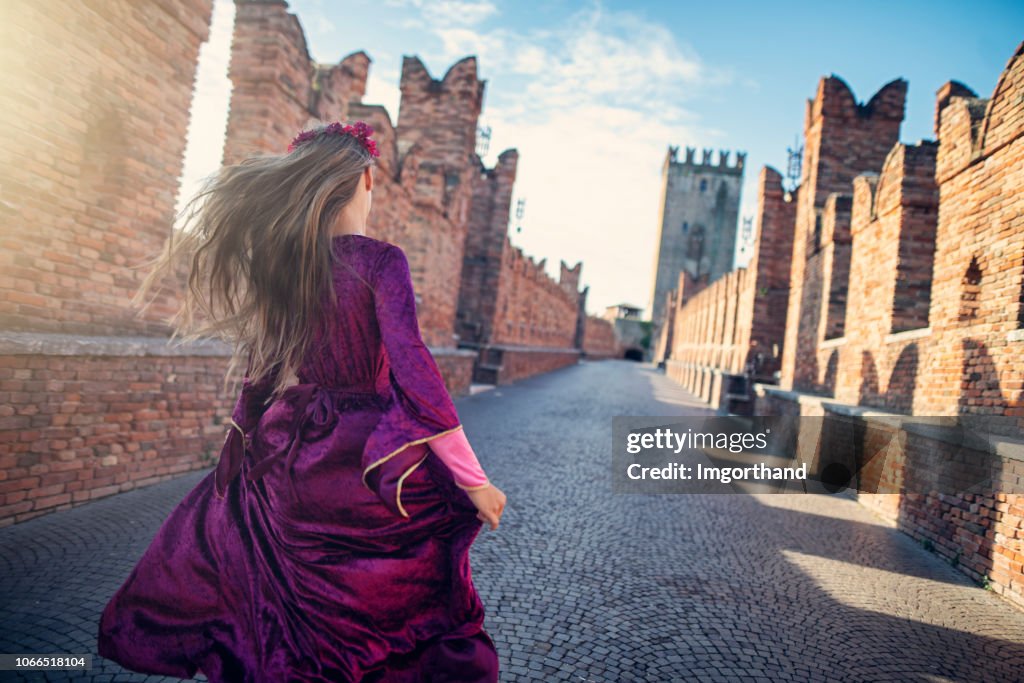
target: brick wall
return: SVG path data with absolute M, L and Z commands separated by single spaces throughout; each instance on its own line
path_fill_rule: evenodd
M 1024 417 L 1024 239 L 1024 178 L 1020 175 L 1024 159 L 1024 47 L 1022 43 L 1003 71 L 991 98 L 987 100 L 953 95 L 941 112 L 935 174 L 939 188 L 939 206 L 929 320 L 933 349 L 919 385 L 914 407 L 927 414 L 987 414 Z
M 816 459 L 832 445 L 848 442 L 851 422 L 885 419 L 892 441 L 884 458 L 867 465 L 861 476 L 881 483 L 878 493 L 860 493 L 859 501 L 895 521 L 901 530 L 930 545 L 963 572 L 1024 607 L 1024 517 L 1019 486 L 1024 468 L 1024 353 L 1024 129 L 1024 43 L 1010 59 L 990 99 L 980 98 L 962 84 L 951 81 L 936 92 L 936 142 L 897 143 L 906 85 L 899 80 L 882 89 L 867 105 L 857 105 L 845 85 L 834 77 L 821 80 L 816 98 L 808 104 L 804 172 L 790 223 L 792 246 L 789 300 L 783 348 L 782 388 L 756 384 L 756 414 L 814 417 L 818 427 L 800 447 Z M 703 296 L 740 298 L 736 290 L 709 288 L 686 303 L 685 282 L 681 282 L 675 336 L 698 344 L 681 346 L 681 358 L 697 358 L 697 365 L 672 360 L 668 374 L 713 403 L 721 369 L 721 330 L 728 332 L 729 301 L 707 301 Z M 992 485 L 971 490 L 947 464 L 955 457 L 988 467 Z M 950 437 L 912 426 L 912 416 L 959 416 Z M 963 428 L 983 433 L 989 448 L 984 454 L 964 456 L 957 436 Z M 928 477 L 939 470 L 951 473 L 942 493 L 927 490 Z M 758 204 L 763 226 L 771 203 L 764 190 Z M 751 327 L 757 329 L 768 308 L 755 305 Z
M 922 141 L 916 145 L 897 144 L 890 152 L 880 175 L 862 175 L 855 179 L 852 225 L 853 243 L 845 343 L 839 348 L 840 360 L 835 392 L 836 398 L 847 403 L 886 408 L 900 412 L 911 412 L 919 374 L 924 367 L 930 332 L 927 328 L 939 193 L 934 178 L 937 144 Z
M 779 172 L 767 167 L 759 175 L 758 189 L 757 232 L 752 259 L 746 268 L 740 268 L 709 284 L 702 280 L 696 282 L 685 270 L 679 273 L 676 288 L 668 295 L 666 321 L 672 330 L 663 329 L 658 347 L 670 349 L 671 371 L 680 382 L 693 392 L 718 405 L 722 373 L 740 374 L 750 367 L 757 377 L 771 378 L 779 366 L 785 325 L 793 228 L 794 202 L 785 198 Z
M 134 338 L 35 340 L 30 344 L 14 343 L 9 335 L 0 335 L 0 522 L 1 527 L 76 504 L 161 481 L 195 469 L 213 466 L 219 453 L 231 407 L 230 396 L 220 386 L 227 358 L 215 352 L 205 358 L 192 349 L 181 355 L 165 348 L 161 340 Z M 38 348 L 42 353 L 26 353 L 28 346 Z
M 796 200 L 793 192 L 788 198 L 782 187 L 782 176 L 775 169 L 765 166 L 759 175 L 756 221 L 756 242 L 748 269 L 756 273 L 756 281 L 749 293 L 753 297 L 752 308 L 748 322 L 744 312 L 743 323 L 751 326 L 749 347 L 747 361 L 755 378 L 764 381 L 774 381 L 774 374 L 780 370 L 788 300 Z
M 500 345 L 527 345 L 541 347 L 572 348 L 576 347 L 576 337 L 579 294 L 577 290 L 582 261 L 570 269 L 562 261 L 559 281 L 554 281 L 545 271 L 545 258 L 538 262 L 513 245 L 506 235 L 496 298 L 496 312 L 489 343 Z
M 440 81 L 432 78 L 417 57 L 406 57 L 403 62 L 399 124 L 394 127 L 384 107 L 362 104 L 370 58 L 362 51 L 348 55 L 337 65 L 319 65 L 310 58 L 301 25 L 284 2 L 254 2 L 238 1 L 229 75 L 233 86 L 224 158 L 226 164 L 256 153 L 282 154 L 292 136 L 313 121 L 365 119 L 374 127 L 380 149 L 372 209 L 367 228 L 370 235 L 400 245 L 407 253 L 419 300 L 418 314 L 425 343 L 432 346 L 453 348 L 458 289 L 451 286 L 452 273 L 460 273 L 467 228 L 470 178 L 479 172 L 479 160 L 473 153 L 484 84 L 476 75 L 476 58 L 469 57 L 454 64 Z
M 588 359 L 621 357 L 621 353 L 615 333 L 615 326 L 611 321 L 595 316 L 586 316 L 584 321 L 585 327 L 584 331 L 583 350 Z
M 507 150 L 500 155 L 494 169 L 481 169 L 469 179 L 473 186 L 459 293 L 457 333 L 463 341 L 480 343 L 491 338 L 495 321 L 497 300 L 495 295 L 498 291 L 500 279 L 505 270 L 501 267 L 506 240 L 513 185 L 515 180 L 519 154 L 514 150 Z
M 2 49 L 5 61 L 4 106 L 0 112 L 0 198 L 4 219 L 0 225 L 0 327 L 6 330 L 91 334 L 162 334 L 166 326 L 159 321 L 173 302 L 159 301 L 140 319 L 126 305 L 145 273 L 127 268 L 159 253 L 174 210 L 199 45 L 207 38 L 211 0 L 167 1 L 144 4 L 116 0 L 95 6 L 78 3 L 37 2 L 17 3 L 4 13 Z
M 750 346 L 751 318 L 754 290 L 754 273 L 747 268 L 739 268 L 720 278 L 689 298 L 685 294 L 684 274 L 679 276 L 683 302 L 670 317 L 674 324 L 672 353 L 666 364 L 671 363 L 675 379 L 696 394 L 718 407 L 721 396 L 721 373 L 739 373 L 743 371 Z
M 215 355 L 180 357 L 152 338 L 168 334 L 163 320 L 178 304 L 166 294 L 141 315 L 127 305 L 145 272 L 134 267 L 159 253 L 173 219 L 199 45 L 207 38 L 212 8 L 210 0 L 159 1 L 144 3 L 121 1 L 93 3 L 16 2 L 5 14 L 0 43 L 8 70 L 0 119 L 0 212 L 0 410 L 0 526 L 205 466 L 207 454 L 220 444 L 230 403 L 220 384 L 226 360 Z
M 146 271 L 138 268 L 161 251 L 172 225 L 199 46 L 207 38 L 211 0 L 156 1 L 149 3 L 19 3 L 4 22 L 2 47 L 13 76 L 7 80 L 0 152 L 0 322 L 0 524 L 7 524 L 212 464 L 222 444 L 226 420 L 238 387 L 222 381 L 230 350 L 221 345 L 169 347 L 166 321 L 179 309 L 173 293 L 162 292 L 141 316 L 128 305 Z M 223 162 L 231 164 L 251 154 L 283 152 L 292 136 L 315 120 L 364 119 L 373 124 L 380 152 L 369 234 L 404 247 L 412 268 L 422 330 L 453 395 L 468 392 L 477 353 L 456 349 L 455 324 L 467 232 L 478 227 L 492 239 L 507 210 L 517 153 L 506 150 L 495 170 L 485 169 L 473 151 L 484 86 L 472 56 L 455 63 L 441 79 L 432 79 L 417 57 L 403 63 L 401 120 L 393 126 L 384 107 L 361 103 L 371 59 L 361 50 L 335 64 L 316 64 L 310 59 L 302 27 L 285 2 L 238 0 L 229 76 L 234 83 Z M 481 279 L 496 302 L 500 289 L 507 309 L 528 317 L 513 339 L 543 345 L 546 355 L 524 346 L 511 354 L 506 381 L 576 361 L 582 328 L 578 265 L 553 282 L 511 246 L 502 230 L 500 258 Z M 491 177 L 491 225 L 471 224 L 470 211 L 481 174 Z
M 802 176 L 796 210 L 787 317 L 781 369 L 781 386 L 823 393 L 834 385 L 836 357 L 833 349 L 817 347 L 827 338 L 842 336 L 839 325 L 841 303 L 832 295 L 841 296 L 849 246 L 844 242 L 848 231 L 850 186 L 854 177 L 864 172 L 878 172 L 889 151 L 897 141 L 903 116 L 907 83 L 899 78 L 878 91 L 866 104 L 857 103 L 849 87 L 837 76 L 820 79 L 816 96 L 807 102 L 805 112 Z M 846 197 L 832 199 L 831 214 L 827 214 L 829 198 L 834 193 L 843 193 Z M 814 357 L 814 364 L 802 362 L 798 370 L 795 360 Z M 828 316 L 829 298 L 833 299 L 832 316 Z M 833 263 L 835 267 L 836 287 L 832 285 Z

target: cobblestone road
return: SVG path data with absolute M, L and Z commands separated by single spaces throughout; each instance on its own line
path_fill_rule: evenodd
M 474 577 L 487 609 L 487 626 L 500 651 L 504 681 L 922 681 L 1024 681 L 1024 614 L 994 594 L 980 588 L 850 498 L 824 495 L 612 495 L 609 477 L 612 415 L 698 415 L 702 407 L 655 368 L 623 360 L 581 364 L 461 399 L 457 403 L 466 430 L 491 478 L 508 494 L 508 506 L 499 531 L 483 531 L 472 552 Z M 169 511 L 207 472 L 195 472 L 172 481 L 0 529 L 0 653 L 95 652 L 95 624 L 103 605 L 130 570 Z M 88 674 L 39 673 L 19 678 L 1 671 L 2 680 L 162 681 L 171 679 L 133 674 L 97 657 Z

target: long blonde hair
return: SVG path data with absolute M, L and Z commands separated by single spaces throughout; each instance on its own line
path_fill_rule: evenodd
M 328 323 L 334 317 L 332 226 L 341 209 L 353 199 L 365 169 L 375 163 L 367 149 L 353 136 L 326 134 L 306 141 L 287 154 L 250 156 L 239 163 L 222 167 L 184 207 L 178 217 L 186 216 L 181 229 L 173 228 L 161 254 L 146 265 L 152 266 L 131 303 L 141 304 L 152 287 L 169 271 L 173 281 L 177 259 L 184 258 L 190 265 L 182 305 L 169 322 L 173 329 L 172 340 L 192 341 L 211 334 L 233 344 L 233 353 L 225 375 L 225 385 L 247 355 L 250 359 L 247 373 L 254 384 L 275 377 L 272 396 L 278 396 L 311 348 L 317 328 Z

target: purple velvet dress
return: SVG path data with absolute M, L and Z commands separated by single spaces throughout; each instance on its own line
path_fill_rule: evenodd
M 98 627 L 98 654 L 135 671 L 189 677 L 201 670 L 213 682 L 346 681 L 497 681 L 498 663 L 495 646 L 483 628 L 484 608 L 472 582 L 468 552 L 482 525 L 469 498 L 429 446 L 430 440 L 462 426 L 435 362 L 421 339 L 408 261 L 400 247 L 362 235 L 341 235 L 332 239 L 338 317 L 326 338 L 318 331 L 316 350 L 298 373 L 298 382 L 276 401 L 265 404 L 272 378 L 257 384 L 245 377 L 217 468 L 203 479 L 168 516 L 141 559 L 105 608 Z

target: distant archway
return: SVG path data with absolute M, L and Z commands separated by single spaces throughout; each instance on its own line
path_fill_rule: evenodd
M 644 361 L 644 353 L 642 349 L 636 348 L 635 347 L 626 349 L 622 357 L 627 360 L 640 361 Z

